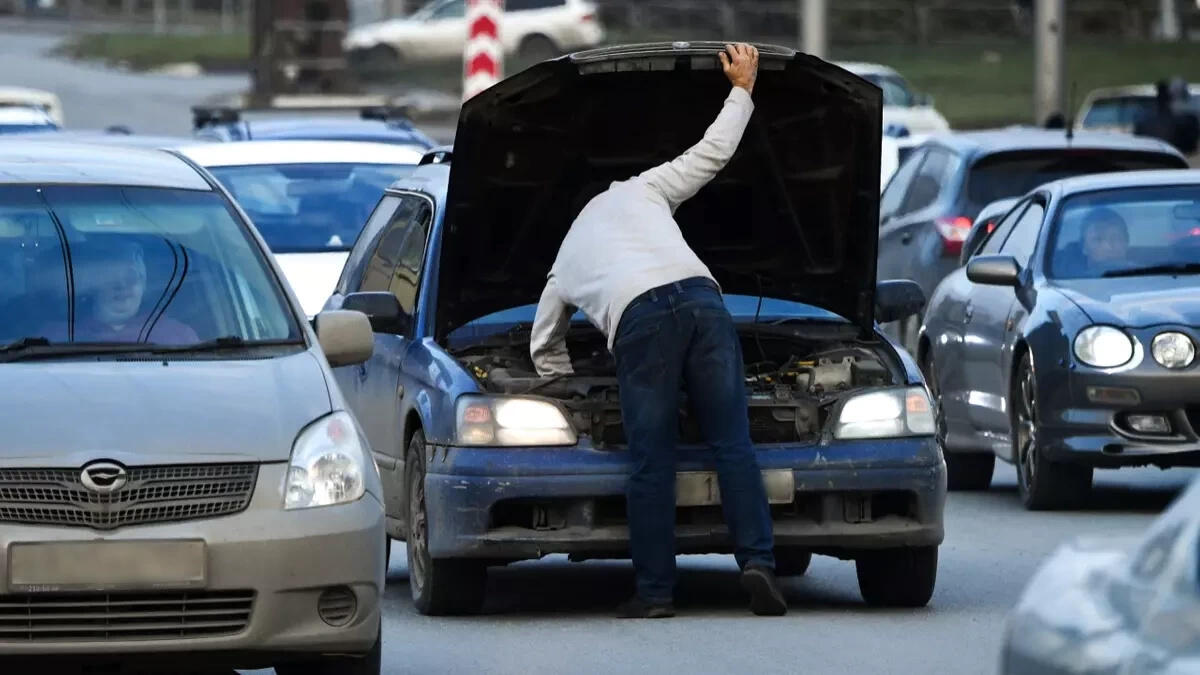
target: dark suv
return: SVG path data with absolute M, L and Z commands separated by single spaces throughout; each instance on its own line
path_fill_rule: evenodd
M 1187 161 L 1171 146 L 1153 139 L 1114 134 L 1082 133 L 1070 137 L 1061 131 L 1022 128 L 959 133 L 932 138 L 909 154 L 883 191 L 880 201 L 878 279 L 915 279 L 929 298 L 940 281 L 958 266 L 963 242 L 980 210 L 992 201 L 1019 196 L 1046 182 L 1077 175 L 1141 169 L 1187 168 Z M 887 328 L 912 352 L 920 322 L 917 316 Z

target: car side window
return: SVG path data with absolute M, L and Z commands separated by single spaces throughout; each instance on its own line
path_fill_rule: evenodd
M 567 0 L 507 0 L 505 4 L 505 12 L 534 10 L 565 6 Z
M 979 255 L 992 255 L 997 254 L 1015 225 L 1024 213 L 1028 205 L 1027 201 L 1019 204 L 1013 208 L 1005 218 L 998 223 L 996 227 L 979 249 Z
M 362 275 L 363 261 L 373 249 L 379 235 L 389 221 L 399 201 L 398 197 L 387 195 L 382 198 L 375 208 L 364 227 L 360 232 L 344 266 L 336 287 L 337 292 L 344 295 L 351 292 L 352 288 L 357 286 Z
M 429 203 L 422 199 L 412 198 L 420 204 L 411 214 L 411 225 L 406 229 L 407 235 L 397 254 L 397 260 L 389 286 L 390 292 L 395 295 L 406 314 L 410 317 L 415 315 L 417 295 L 419 290 L 421 274 L 433 213 Z
M 450 0 L 435 8 L 431 14 L 429 19 L 436 20 L 464 18 L 466 14 L 465 0 Z
M 413 222 L 414 211 L 425 204 L 423 200 L 415 197 L 405 197 L 400 199 L 399 205 L 380 237 L 366 265 L 362 279 L 357 290 L 361 292 L 380 292 L 389 291 L 393 274 L 399 259 L 401 248 L 409 229 Z
M 1000 248 L 1000 253 L 1012 256 L 1022 268 L 1026 268 L 1037 243 L 1045 213 L 1045 208 L 1040 202 L 1034 202 L 1026 210 L 1014 226 L 1011 233 Z
M 927 208 L 936 202 L 949 179 L 954 158 L 949 152 L 939 149 L 931 149 L 914 178 L 905 199 L 901 211 L 906 214 L 915 212 Z
M 898 168 L 880 197 L 880 206 L 881 220 L 901 215 L 900 210 L 913 178 L 920 166 L 926 153 L 923 148 L 910 153 L 907 159 Z

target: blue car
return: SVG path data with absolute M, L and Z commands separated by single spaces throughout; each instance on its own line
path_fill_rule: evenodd
M 194 134 L 199 140 L 216 141 L 282 140 L 330 140 L 389 143 L 429 149 L 434 146 L 434 141 L 414 126 L 399 110 L 384 106 L 363 107 L 357 116 L 297 114 L 293 117 L 278 114 L 258 119 L 245 119 L 241 111 L 236 108 L 197 106 L 192 108 Z
M 468 613 L 481 607 L 488 567 L 560 552 L 576 559 L 629 556 L 625 487 L 631 464 L 622 429 L 615 365 L 602 334 L 578 315 L 568 337 L 575 375 L 539 379 L 529 357 L 530 321 L 558 247 L 589 189 L 668 160 L 701 136 L 729 89 L 716 60 L 721 43 L 675 44 L 593 50 L 537 65 L 470 100 L 461 111 L 457 148 L 431 151 L 413 173 L 390 187 L 359 236 L 326 309 L 359 309 L 372 318 L 376 346 L 370 362 L 334 374 L 374 448 L 385 486 L 389 535 L 408 542 L 410 585 L 417 610 L 426 614 Z M 759 46 L 762 63 L 750 131 L 726 171 L 676 213 L 686 238 L 723 287 L 743 343 L 751 431 L 772 507 L 779 574 L 803 574 L 814 552 L 856 561 L 862 596 L 871 605 L 922 606 L 934 588 L 947 478 L 926 387 L 914 361 L 880 332 L 876 323 L 919 312 L 925 298 L 912 281 L 875 281 L 881 98 L 878 88 L 832 65 L 780 47 Z M 677 548 L 680 553 L 730 552 L 710 450 L 702 445 L 695 418 L 684 408 L 679 419 Z M 636 124 L 627 119 L 630 98 L 640 100 Z

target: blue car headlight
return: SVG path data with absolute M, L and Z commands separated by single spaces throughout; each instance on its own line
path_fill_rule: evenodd
M 838 413 L 833 437 L 843 440 L 931 435 L 935 426 L 929 398 L 924 386 L 880 390 L 856 395 L 846 400 Z
M 1110 326 L 1097 325 L 1085 328 L 1078 333 L 1074 341 L 1075 356 L 1086 365 L 1098 368 L 1115 368 L 1126 364 L 1134 357 L 1135 345 L 1133 339 L 1120 329 Z
M 456 425 L 456 437 L 459 445 L 470 446 L 568 446 L 577 444 L 577 435 L 562 409 L 553 402 L 536 398 L 509 396 L 471 396 L 462 396 L 457 402 Z

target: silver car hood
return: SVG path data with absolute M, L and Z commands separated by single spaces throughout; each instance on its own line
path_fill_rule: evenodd
M 331 397 L 318 358 L 308 351 L 280 357 L 249 360 L 97 361 L 35 361 L 0 364 L 0 428 L 5 430 L 0 449 L 0 462 L 7 467 L 78 467 L 92 460 L 107 459 L 129 465 L 288 460 L 297 433 L 310 422 L 331 411 Z

